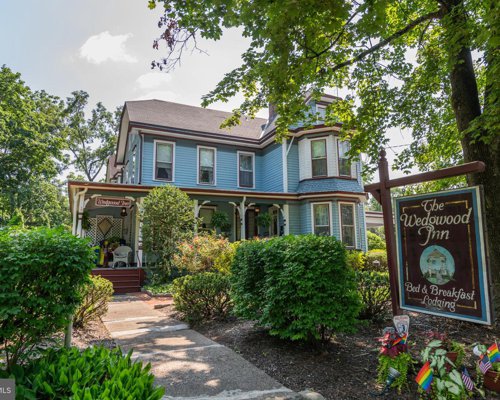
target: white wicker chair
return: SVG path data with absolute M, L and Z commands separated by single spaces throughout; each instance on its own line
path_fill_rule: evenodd
M 120 262 L 121 263 L 125 263 L 125 267 L 129 267 L 130 265 L 129 260 L 129 256 L 132 251 L 131 247 L 125 246 L 120 246 L 114 250 L 113 253 L 113 268 L 117 268 Z

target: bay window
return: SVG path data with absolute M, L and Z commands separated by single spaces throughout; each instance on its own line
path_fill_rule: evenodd
M 342 141 L 338 140 L 338 160 L 339 176 L 351 176 L 351 163 L 346 153 L 350 150 L 350 143 L 346 141 Z
M 327 236 L 331 234 L 330 204 L 331 203 L 315 203 L 312 205 L 313 217 L 313 228 L 314 234 L 318 235 Z
M 321 139 L 317 140 L 312 140 L 311 143 L 312 172 L 312 177 L 327 176 L 327 152 L 326 139 Z
M 355 203 L 339 203 L 340 222 L 341 234 L 341 239 L 344 244 L 349 248 L 355 248 L 356 246 L 355 208 Z

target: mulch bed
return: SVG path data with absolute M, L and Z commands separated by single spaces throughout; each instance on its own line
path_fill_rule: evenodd
M 380 346 L 377 340 L 383 328 L 392 325 L 392 321 L 388 319 L 380 324 L 367 324 L 359 328 L 357 333 L 349 335 L 339 335 L 326 345 L 317 346 L 281 340 L 270 336 L 265 329 L 254 326 L 253 322 L 237 320 L 222 322 L 213 322 L 195 329 L 217 342 L 227 346 L 286 386 L 296 391 L 311 389 L 320 393 L 327 399 L 344 400 L 354 399 L 359 400 L 369 399 L 382 390 L 382 386 L 376 383 L 377 356 Z M 467 357 L 465 363 L 472 374 L 475 370 L 471 344 L 478 342 L 489 344 L 500 337 L 500 329 L 481 326 L 469 323 L 411 313 L 409 345 L 412 356 L 418 359 L 424 343 L 425 332 L 431 330 L 447 333 L 450 338 L 466 345 Z M 410 392 L 399 394 L 394 391 L 380 399 L 418 399 L 417 385 L 412 374 L 410 378 Z M 500 395 L 488 393 L 486 399 L 498 399 Z
M 82 349 L 92 346 L 102 345 L 108 348 L 112 349 L 117 346 L 114 341 L 111 337 L 107 329 L 101 320 L 97 318 L 97 320 L 90 322 L 88 326 L 83 329 L 74 329 L 72 337 L 72 345 Z

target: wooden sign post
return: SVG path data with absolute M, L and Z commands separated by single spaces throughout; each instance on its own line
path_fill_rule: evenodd
M 396 242 L 391 195 L 390 189 L 407 185 L 457 176 L 473 173 L 483 172 L 485 169 L 485 163 L 478 161 L 464 164 L 452 167 L 434 171 L 417 174 L 401 178 L 393 179 L 389 179 L 389 168 L 385 150 L 381 150 L 380 157 L 378 165 L 380 182 L 364 186 L 365 191 L 370 193 L 382 206 L 387 252 L 391 293 L 392 309 L 393 315 L 399 315 L 401 312 L 398 293 L 398 276 L 397 259 Z

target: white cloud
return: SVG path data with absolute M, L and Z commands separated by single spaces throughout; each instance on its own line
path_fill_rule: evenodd
M 86 59 L 89 63 L 99 64 L 108 61 L 134 63 L 138 61 L 133 55 L 129 54 L 125 46 L 127 40 L 133 36 L 131 33 L 126 34 L 112 35 L 107 31 L 105 31 L 96 35 L 89 37 L 79 50 L 80 57 Z
M 175 93 L 171 91 L 167 90 L 155 90 L 157 91 L 152 91 L 139 96 L 134 99 L 137 100 L 149 100 L 154 99 L 167 101 L 176 102 L 180 101 L 179 96 Z
M 171 81 L 171 75 L 161 72 L 150 72 L 139 76 L 136 80 L 137 88 L 143 90 L 149 90 L 153 89 L 158 88 Z

